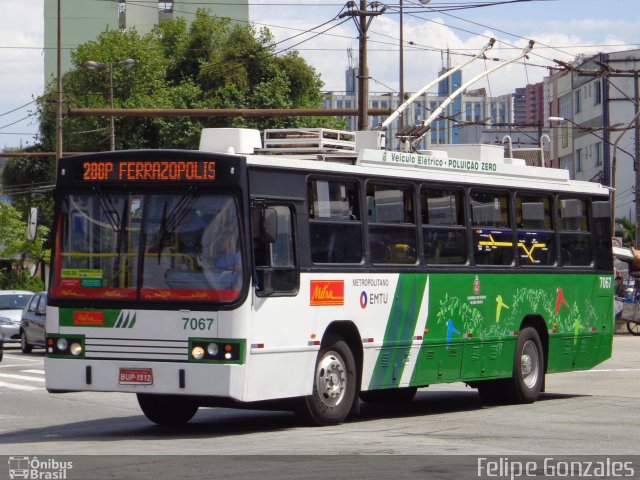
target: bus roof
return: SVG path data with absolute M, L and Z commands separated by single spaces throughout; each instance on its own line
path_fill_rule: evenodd
M 412 165 L 413 160 L 429 162 L 431 157 L 421 154 L 407 154 L 396 152 L 374 151 L 374 155 L 369 151 L 363 151 L 356 165 L 313 160 L 291 157 L 281 157 L 265 155 L 247 155 L 248 166 L 260 166 L 331 173 L 350 173 L 401 179 L 408 178 L 462 184 L 476 185 L 480 184 L 495 187 L 506 186 L 545 190 L 569 192 L 577 192 L 608 196 L 610 191 L 600 184 L 583 181 L 570 180 L 565 170 L 509 164 L 488 164 L 484 162 L 451 158 L 447 157 L 445 166 L 439 163 L 446 160 L 435 156 L 438 165 Z M 411 164 L 403 163 L 403 160 L 388 160 L 389 156 L 406 156 L 411 155 Z M 386 156 L 387 160 L 377 160 Z M 481 170 L 492 168 L 496 170 Z

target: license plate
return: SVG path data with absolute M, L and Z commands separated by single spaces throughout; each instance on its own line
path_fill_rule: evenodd
M 119 384 L 124 385 L 149 385 L 153 384 L 153 374 L 152 369 L 121 368 L 119 370 Z

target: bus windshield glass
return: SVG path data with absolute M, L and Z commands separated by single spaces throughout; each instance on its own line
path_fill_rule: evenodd
M 63 199 L 58 223 L 56 256 L 52 295 L 63 298 L 137 299 L 151 301 L 209 301 L 232 302 L 238 299 L 243 281 L 243 273 L 237 208 L 233 197 L 228 194 L 138 194 L 106 191 L 95 189 L 92 193 L 70 194 Z

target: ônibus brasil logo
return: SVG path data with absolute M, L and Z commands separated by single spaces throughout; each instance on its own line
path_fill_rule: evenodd
M 58 480 L 67 480 L 67 471 L 73 468 L 72 461 L 60 461 L 52 458 L 48 458 L 44 460 L 38 459 L 38 457 L 20 456 L 10 456 L 8 460 L 9 474 L 9 479 Z

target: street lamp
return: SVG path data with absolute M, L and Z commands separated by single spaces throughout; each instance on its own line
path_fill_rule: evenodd
M 110 107 L 113 111 L 114 106 L 113 103 L 113 67 L 122 67 L 131 68 L 136 62 L 132 59 L 128 59 L 122 61 L 106 64 L 90 60 L 86 62 L 87 68 L 91 70 L 104 69 L 108 69 L 109 73 L 109 99 Z M 114 116 L 110 115 L 110 150 L 115 151 L 115 133 Z

